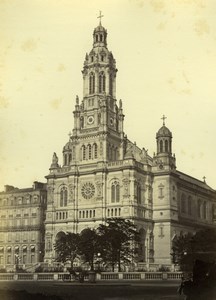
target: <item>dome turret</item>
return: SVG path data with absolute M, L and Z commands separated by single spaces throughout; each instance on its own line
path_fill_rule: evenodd
M 166 117 L 164 116 L 162 117 L 163 121 L 163 125 L 158 131 L 156 134 L 157 146 L 157 154 L 162 153 L 167 153 L 171 154 L 172 152 L 172 134 L 170 130 L 165 126 L 165 121 Z
M 164 125 L 158 130 L 158 131 L 156 135 L 156 138 L 163 137 L 171 137 L 172 139 L 172 134 L 170 130 Z

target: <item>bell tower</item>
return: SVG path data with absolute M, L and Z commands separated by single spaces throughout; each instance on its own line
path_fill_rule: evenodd
M 67 155 L 69 159 L 63 159 L 69 164 L 86 163 L 90 163 L 96 160 L 106 162 L 123 159 L 123 139 L 124 141 L 123 124 L 124 118 L 122 106 L 122 100 L 116 101 L 116 75 L 117 73 L 116 62 L 111 51 L 107 49 L 107 30 L 102 26 L 101 21 L 102 16 L 100 12 L 100 20 L 99 25 L 93 30 L 93 46 L 90 52 L 86 54 L 82 71 L 83 79 L 83 98 L 81 101 L 77 95 L 74 113 L 74 127 L 68 143 L 63 150 L 64 156 Z M 75 151 L 75 153 L 70 153 Z
M 156 134 L 157 149 L 157 153 L 153 158 L 153 170 L 157 172 L 162 172 L 166 171 L 175 170 L 176 168 L 176 164 L 175 155 L 172 155 L 172 134 L 170 130 L 165 126 L 165 121 L 166 117 L 163 115 L 162 119 L 163 121 L 163 125 L 158 131 Z

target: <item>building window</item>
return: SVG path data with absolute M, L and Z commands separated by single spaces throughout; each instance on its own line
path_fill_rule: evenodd
M 101 74 L 100 72 L 99 79 L 99 93 L 101 93 L 105 92 L 105 76 L 103 72 Z
M 11 255 L 7 255 L 7 264 L 11 264 Z
M 111 189 L 111 202 L 119 202 L 120 200 L 120 187 L 118 182 L 116 181 L 115 180 L 112 184 Z
M 94 155 L 95 160 L 96 159 L 98 155 L 98 148 L 96 143 L 94 143 L 93 147 Z
M 91 72 L 89 79 L 89 94 L 94 94 L 95 92 L 95 75 L 92 73 Z
M 136 188 L 137 198 L 137 203 L 140 204 L 141 204 L 141 187 L 139 183 L 138 183 Z
M 163 152 L 163 141 L 161 139 L 160 144 L 160 152 Z
M 60 205 L 61 207 L 66 206 L 67 206 L 67 204 L 68 192 L 66 187 L 62 187 L 60 193 Z
M 90 144 L 88 146 L 88 158 L 91 159 L 92 157 L 92 148 Z
M 35 254 L 31 254 L 31 263 L 35 263 Z
M 82 147 L 82 159 L 85 160 L 86 158 L 86 148 L 84 144 Z
M 165 140 L 165 152 L 168 152 L 168 142 L 169 141 Z

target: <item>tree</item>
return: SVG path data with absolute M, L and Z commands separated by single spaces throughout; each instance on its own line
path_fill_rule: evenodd
M 216 229 L 210 229 L 205 229 L 198 231 L 195 235 L 189 234 L 177 237 L 173 242 L 172 251 L 173 249 L 173 255 L 176 259 L 182 270 L 191 271 L 195 260 L 201 260 L 207 262 L 211 262 L 216 260 Z
M 85 262 L 87 262 L 90 264 L 91 270 L 94 270 L 94 263 L 97 257 L 97 255 L 99 247 L 99 242 L 97 233 L 95 229 L 86 228 L 80 233 L 79 252 L 83 257 Z
M 121 270 L 121 262 L 131 262 L 134 256 L 135 252 L 135 247 L 139 239 L 139 234 L 137 231 L 135 226 L 130 220 L 126 220 L 122 218 L 111 218 L 106 221 L 107 225 L 100 224 L 98 228 L 100 250 L 100 254 L 104 262 L 111 264 L 114 272 L 114 267 L 117 262 L 119 272 Z
M 56 256 L 56 261 L 63 262 L 70 261 L 71 263 L 71 269 L 73 269 L 73 264 L 75 259 L 78 255 L 79 251 L 79 241 L 80 239 L 79 234 L 68 232 L 66 234 L 62 232 L 58 237 L 54 246 L 54 248 L 56 252 L 57 258 Z

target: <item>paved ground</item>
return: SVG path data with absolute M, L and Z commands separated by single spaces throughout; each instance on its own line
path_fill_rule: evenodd
M 24 290 L 32 294 L 41 293 L 47 295 L 57 295 L 63 300 L 183 300 L 185 297 L 177 295 L 178 282 L 169 282 L 165 281 L 155 282 L 145 282 L 141 281 L 125 282 L 99 282 L 92 284 L 87 282 L 83 283 L 59 282 L 19 282 L 8 282 L 0 282 L 0 290 L 5 292 L 8 290 Z

